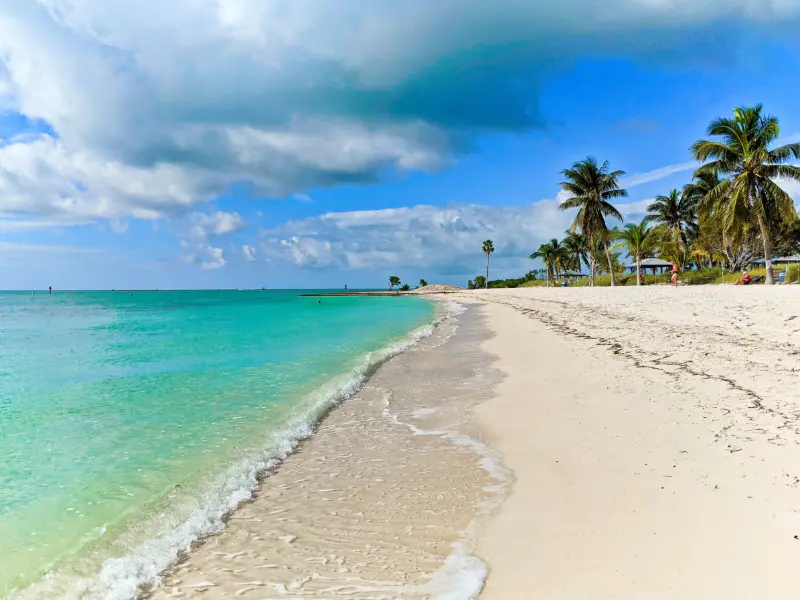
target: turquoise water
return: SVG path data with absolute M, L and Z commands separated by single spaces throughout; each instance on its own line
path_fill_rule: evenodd
M 418 298 L 302 298 L 295 292 L 169 292 L 68 292 L 49 294 L 0 293 L 0 599 L 17 595 L 45 598 L 79 597 L 128 598 L 142 581 L 151 579 L 194 539 L 220 529 L 222 515 L 248 496 L 258 472 L 289 452 L 329 407 L 355 389 L 376 363 L 400 349 L 410 332 L 432 322 L 434 305 Z

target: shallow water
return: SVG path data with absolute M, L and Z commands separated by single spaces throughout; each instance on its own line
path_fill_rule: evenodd
M 98 584 L 97 573 L 103 568 L 109 578 L 107 597 L 125 597 L 139 582 L 165 566 L 192 540 L 221 528 L 221 516 L 250 494 L 257 472 L 284 456 L 336 400 L 354 391 L 385 350 L 434 317 L 433 303 L 413 297 L 303 299 L 294 292 L 182 292 L 78 292 L 31 296 L 25 293 L 0 293 L 0 579 L 0 598 L 36 583 L 30 597 L 74 597 Z M 149 560 L 129 558 L 150 542 Z

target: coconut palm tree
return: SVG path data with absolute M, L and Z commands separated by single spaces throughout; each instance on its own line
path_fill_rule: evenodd
M 691 182 L 685 185 L 682 190 L 682 199 L 691 210 L 697 215 L 698 213 L 697 208 L 700 201 L 705 196 L 720 183 L 720 178 L 717 172 L 712 169 L 702 169 L 695 173 Z
M 791 220 L 797 216 L 792 199 L 774 180 L 778 178 L 800 181 L 800 167 L 784 163 L 800 157 L 800 143 L 789 144 L 776 148 L 769 149 L 779 135 L 779 126 L 777 117 L 762 114 L 763 106 L 759 104 L 753 107 L 741 107 L 734 109 L 733 118 L 719 118 L 708 124 L 707 135 L 715 139 L 697 141 L 690 147 L 695 159 L 703 163 L 697 174 L 707 171 L 719 174 L 723 179 L 699 201 L 699 211 L 712 210 L 721 211 L 725 235 L 739 239 L 749 223 L 756 223 L 760 234 L 766 266 L 766 285 L 774 284 L 774 274 L 771 260 L 773 231 L 777 222 Z
M 628 254 L 632 258 L 636 261 L 636 282 L 637 286 L 641 284 L 641 262 L 655 247 L 656 239 L 648 225 L 646 217 L 640 224 L 629 223 L 622 229 L 617 229 L 613 230 L 611 236 L 615 241 L 611 248 L 616 249 L 624 249 Z
M 567 251 L 571 255 L 572 259 L 569 266 L 574 268 L 579 272 L 582 268 L 582 262 L 589 266 L 589 258 L 588 253 L 589 249 L 586 237 L 580 233 L 567 231 L 566 237 L 562 240 L 561 244 Z
M 485 240 L 482 245 L 482 250 L 486 255 L 486 287 L 488 290 L 489 270 L 489 262 L 490 254 L 494 252 L 494 249 L 492 240 Z
M 627 191 L 619 187 L 618 179 L 624 175 L 624 170 L 610 171 L 607 161 L 599 165 L 594 157 L 588 157 L 582 161 L 574 163 L 572 167 L 561 172 L 566 180 L 560 184 L 563 191 L 572 195 L 560 205 L 560 209 L 565 210 L 575 208 L 579 209 L 569 231 L 580 231 L 592 245 L 596 240 L 602 243 L 608 261 L 611 280 L 611 286 L 615 285 L 612 260 L 608 242 L 608 228 L 605 221 L 606 216 L 622 220 L 622 216 L 610 202 L 611 200 L 627 196 Z M 594 257 L 590 254 L 590 282 L 594 286 Z
M 688 256 L 689 236 L 697 235 L 698 229 L 696 221 L 695 209 L 692 196 L 680 193 L 677 189 L 672 189 L 668 196 L 658 195 L 647 208 L 648 214 L 645 218 L 646 223 L 655 222 L 672 233 L 678 240 L 684 254 Z M 684 255 L 681 265 L 682 269 L 686 261 Z
M 545 265 L 547 286 L 549 286 L 551 279 L 558 278 L 562 268 L 565 264 L 572 260 L 572 256 L 567 249 L 567 248 L 560 244 L 558 240 L 554 238 L 548 242 L 541 245 L 538 250 L 528 257 L 533 260 L 540 259 Z

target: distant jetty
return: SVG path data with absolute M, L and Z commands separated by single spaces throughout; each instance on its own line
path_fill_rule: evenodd
M 464 289 L 456 286 L 434 284 L 423 287 L 407 291 L 392 290 L 382 291 L 363 291 L 306 293 L 300 294 L 300 296 L 311 297 L 344 297 L 367 296 L 393 296 L 426 295 L 463 292 Z
M 344 297 L 367 296 L 397 296 L 406 295 L 410 292 L 388 291 L 371 291 L 369 292 L 330 292 L 306 293 L 298 294 L 302 297 Z

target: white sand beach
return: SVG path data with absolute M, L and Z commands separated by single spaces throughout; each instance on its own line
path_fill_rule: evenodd
M 479 420 L 515 475 L 512 491 L 499 513 L 484 527 L 476 550 L 491 569 L 481 600 L 540 599 L 794 598 L 800 595 L 800 446 L 800 297 L 797 288 L 710 286 L 678 288 L 656 287 L 634 288 L 488 290 L 462 294 L 466 302 L 479 302 L 495 335 L 485 344 L 506 376 L 493 399 L 478 408 Z

